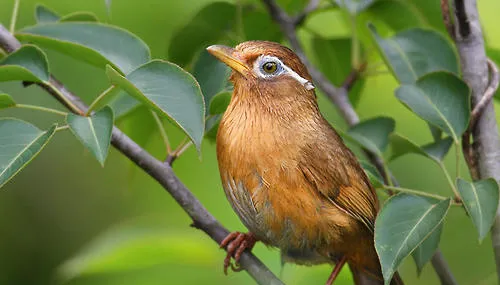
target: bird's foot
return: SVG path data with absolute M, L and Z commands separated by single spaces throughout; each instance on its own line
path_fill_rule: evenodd
M 227 255 L 224 261 L 224 273 L 227 275 L 228 268 L 231 267 L 232 270 L 236 272 L 240 271 L 243 269 L 239 266 L 239 262 L 241 255 L 246 249 L 251 250 L 254 246 L 257 240 L 255 236 L 251 232 L 247 233 L 233 232 L 228 235 L 220 244 L 220 248 L 227 248 Z M 231 262 L 231 257 L 234 257 L 235 262 L 234 266 Z
M 332 285 L 335 280 L 343 267 L 345 264 L 347 260 L 345 256 L 341 256 L 343 257 L 336 263 L 334 268 L 328 279 L 326 283 L 326 285 Z

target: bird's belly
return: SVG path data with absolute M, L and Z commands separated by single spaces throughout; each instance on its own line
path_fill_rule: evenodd
M 311 196 L 313 193 L 306 189 L 284 189 L 284 191 L 263 183 L 252 183 L 253 189 L 248 189 L 243 182 L 225 178 L 224 188 L 231 205 L 247 228 L 260 240 L 266 244 L 282 249 L 283 260 L 301 264 L 313 264 L 329 262 L 335 259 L 332 255 L 332 247 L 338 247 L 333 244 L 338 243 L 341 235 L 338 230 L 344 222 L 330 219 L 328 218 L 337 215 L 335 207 L 326 207 L 318 197 Z

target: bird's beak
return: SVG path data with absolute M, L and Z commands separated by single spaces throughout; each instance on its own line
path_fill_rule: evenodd
M 249 69 L 246 64 L 234 55 L 237 53 L 235 49 L 227 46 L 221 45 L 212 45 L 207 48 L 207 51 L 214 56 L 234 70 L 241 74 L 245 76 L 247 75 Z

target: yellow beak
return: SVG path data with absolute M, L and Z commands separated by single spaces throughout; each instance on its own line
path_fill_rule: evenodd
M 245 76 L 247 76 L 249 69 L 245 63 L 235 56 L 236 50 L 233 48 L 222 45 L 212 45 L 207 48 L 207 51 L 214 56 L 234 70 Z

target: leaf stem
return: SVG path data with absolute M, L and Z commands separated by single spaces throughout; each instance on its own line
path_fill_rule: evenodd
M 448 183 L 454 194 L 456 198 L 460 197 L 455 185 L 448 171 L 442 161 L 438 163 L 439 166 L 442 170 L 446 178 Z
M 384 172 L 385 183 L 392 187 L 393 185 L 394 187 L 393 181 L 392 181 L 390 172 L 389 168 L 387 164 L 381 155 L 381 159 Z
M 455 147 L 456 163 L 456 176 L 457 178 L 460 177 L 460 154 L 461 150 L 459 144 L 460 143 L 455 143 Z
M 183 145 L 187 143 L 188 140 L 187 137 L 184 137 L 179 144 L 176 149 L 171 152 L 170 155 L 176 157 L 178 156 L 178 153 L 180 149 Z
M 166 159 L 165 158 L 165 163 L 171 166 L 176 159 L 192 144 L 192 142 L 188 140 L 187 136 L 183 138 L 183 139 L 179 144 L 176 149 L 172 152 L 169 152 Z
M 89 116 L 103 99 L 104 98 L 114 89 L 114 86 L 110 86 L 99 95 L 90 105 L 85 115 L 85 116 Z
M 34 110 L 46 112 L 63 116 L 66 116 L 68 113 L 61 111 L 45 107 L 33 105 L 21 104 L 15 104 L 15 108 L 29 109 Z
M 15 26 L 17 21 L 18 13 L 19 8 L 20 0 L 14 0 L 14 5 L 12 13 L 10 25 L 9 30 L 11 34 L 14 34 L 15 30 Z
M 80 115 L 86 114 L 82 111 L 68 98 L 55 86 L 49 81 L 50 82 L 44 82 L 42 86 L 43 87 L 50 89 L 51 92 L 53 92 L 53 95 L 58 97 L 57 98 L 66 106 L 71 110 L 76 113 Z
M 398 192 L 416 195 L 420 196 L 433 198 L 441 200 L 444 200 L 448 198 L 438 195 L 412 189 L 407 188 L 384 185 L 384 186 L 379 188 L 379 189 L 383 189 L 392 190 Z
M 180 146 L 176 152 L 176 154 L 175 154 L 178 158 L 181 155 L 193 144 L 191 140 L 190 140 L 188 141 L 184 144 L 185 145 Z
M 167 155 L 171 153 L 171 145 L 165 128 L 160 118 L 156 112 L 152 111 L 151 112 L 151 113 L 157 125 L 161 136 L 163 140 L 167 151 Z
M 55 132 L 56 130 L 56 132 L 65 130 L 69 129 L 69 125 L 64 125 L 59 127 L 56 127 Z
M 352 68 L 357 69 L 359 69 L 358 68 L 360 64 L 360 48 L 359 41 L 357 33 L 356 24 L 356 17 L 357 16 L 354 15 L 350 16 L 352 33 L 352 44 L 351 49 L 352 63 Z

